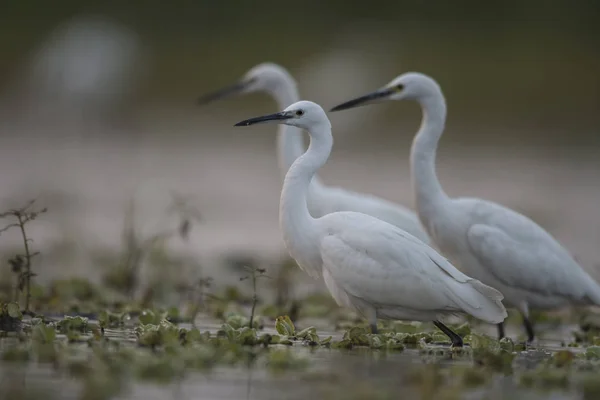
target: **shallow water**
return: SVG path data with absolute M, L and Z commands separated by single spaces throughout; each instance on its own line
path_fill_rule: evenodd
M 544 338 L 526 351 L 520 352 L 513 362 L 514 374 L 505 376 L 499 373 L 493 374 L 486 384 L 456 389 L 452 379 L 460 379 L 453 370 L 473 367 L 469 358 L 446 355 L 432 358 L 416 349 L 408 348 L 401 352 L 389 352 L 358 348 L 343 350 L 318 347 L 313 348 L 296 343 L 292 346 L 274 346 L 288 349 L 298 356 L 308 359 L 310 364 L 306 369 L 283 371 L 277 373 L 265 368 L 264 363 L 258 362 L 249 367 L 240 366 L 234 367 L 218 366 L 205 372 L 186 371 L 185 376 L 164 384 L 137 381 L 129 382 L 124 390 L 114 399 L 199 399 L 203 400 L 238 399 L 305 399 L 311 397 L 329 399 L 386 399 L 391 398 L 484 399 L 580 399 L 580 391 L 574 386 L 566 389 L 543 391 L 526 388 L 518 384 L 520 373 L 537 365 L 554 351 L 562 349 L 561 341 L 569 340 L 569 334 L 576 326 L 563 326 L 558 330 L 540 324 L 538 328 Z M 36 390 L 42 391 L 52 399 L 78 399 L 80 390 L 77 382 L 56 372 L 49 366 L 30 364 L 23 366 L 13 363 L 0 362 L 0 374 L 3 386 L 12 388 L 12 393 L 32 393 Z M 106 329 L 106 337 L 123 343 L 128 342 L 135 346 L 135 334 L 128 330 L 116 329 Z M 208 330 L 215 333 L 222 323 L 209 319 L 199 319 L 197 325 L 201 332 Z M 416 383 L 415 379 L 433 379 L 429 371 L 438 371 L 434 365 L 439 365 L 444 381 L 440 383 Z M 321 338 L 331 335 L 336 339 L 341 339 L 341 332 L 318 331 Z M 476 332 L 494 334 L 494 327 L 476 326 Z M 507 334 L 518 336 L 520 327 L 508 325 Z M 272 326 L 268 326 L 259 333 L 276 333 Z M 0 339 L 4 348 L 12 339 Z M 434 345 L 430 348 L 448 349 L 446 346 Z M 583 350 L 579 348 L 569 348 L 575 353 Z M 79 347 L 84 353 L 87 346 L 83 345 Z M 180 324 L 185 328 L 190 328 L 190 324 Z

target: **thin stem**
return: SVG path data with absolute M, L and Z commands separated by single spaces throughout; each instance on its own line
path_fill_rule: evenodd
M 1 229 L 0 230 L 0 234 L 14 227 L 18 227 L 19 225 L 20 224 L 14 223 L 6 226 Z
M 16 216 L 18 220 L 24 244 L 26 264 L 26 295 L 25 312 L 29 312 L 29 307 L 31 294 L 30 292 L 31 270 L 31 255 L 29 249 L 29 240 L 27 237 L 25 229 L 26 218 L 24 219 L 21 213 L 17 211 Z
M 16 274 L 16 281 L 15 286 L 14 301 L 18 304 L 19 302 L 19 281 L 20 279 L 19 274 Z
M 255 309 L 257 301 L 256 286 L 256 271 L 255 268 L 252 272 L 253 292 L 253 300 L 249 324 L 249 328 L 252 329 L 253 325 L 253 321 Z

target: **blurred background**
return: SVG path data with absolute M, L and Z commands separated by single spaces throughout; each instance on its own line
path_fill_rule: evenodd
M 38 272 L 41 280 L 63 276 L 97 276 L 96 259 L 123 244 L 122 232 L 132 214 L 140 236 L 177 227 L 181 220 L 171 214 L 174 193 L 199 213 L 187 240 L 168 241 L 169 252 L 194 259 L 218 281 L 231 277 L 224 265 L 251 259 L 269 268 L 287 258 L 278 227 L 278 205 L 281 180 L 275 153 L 275 127 L 236 130 L 232 124 L 246 118 L 275 111 L 276 103 L 265 95 L 255 94 L 200 107 L 194 102 L 198 96 L 236 81 L 253 65 L 269 60 L 287 67 L 297 80 L 302 97 L 328 107 L 380 86 L 402 72 L 413 70 L 430 74 L 441 84 L 449 104 L 449 118 L 439 153 L 438 174 L 447 191 L 454 196 L 479 196 L 510 206 L 530 216 L 561 240 L 594 277 L 600 280 L 600 191 L 597 178 L 600 170 L 600 48 L 599 3 L 573 0 L 436 1 L 371 0 L 367 6 L 339 0 L 272 1 L 147 1 L 143 2 L 55 0 L 51 3 L 28 0 L 6 0 L 0 14 L 0 210 L 18 206 L 33 198 L 50 210 L 29 227 L 35 248 L 41 251 Z M 330 115 L 336 140 L 331 160 L 320 174 L 326 183 L 372 194 L 413 206 L 408 167 L 409 146 L 420 121 L 420 111 L 414 103 L 391 103 Z M 0 253 L 12 255 L 20 243 L 17 229 L 0 236 Z

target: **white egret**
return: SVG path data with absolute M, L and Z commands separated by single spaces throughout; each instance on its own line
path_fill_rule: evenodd
M 429 239 L 420 223 L 416 213 L 403 206 L 382 199 L 374 196 L 355 192 L 336 187 L 330 187 L 323 184 L 316 174 L 311 183 L 308 195 L 308 205 L 311 215 L 318 217 L 337 211 L 352 211 L 364 213 L 393 224 L 410 233 L 428 244 Z M 289 72 L 282 67 L 272 63 L 262 63 L 250 69 L 240 81 L 232 85 L 207 95 L 201 97 L 198 101 L 203 104 L 238 94 L 257 92 L 267 92 L 277 101 L 278 109 L 282 109 L 300 100 L 296 82 Z M 278 128 L 277 139 L 277 150 L 280 168 L 283 175 L 288 171 L 292 164 L 305 150 L 302 130 L 292 126 L 282 125 Z
M 453 346 L 462 346 L 462 339 L 438 320 L 446 314 L 466 313 L 490 323 L 500 323 L 508 316 L 501 301 L 503 297 L 500 292 L 460 272 L 432 248 L 412 235 L 393 225 L 362 213 L 347 211 L 334 212 L 314 219 L 308 211 L 307 200 L 310 183 L 317 170 L 325 164 L 331 152 L 333 141 L 330 122 L 320 105 L 306 101 L 301 101 L 291 105 L 281 112 L 239 122 L 236 126 L 245 126 L 258 123 L 273 122 L 305 129 L 310 133 L 309 149 L 294 162 L 285 177 L 281 195 L 279 216 L 285 244 L 290 254 L 302 269 L 314 278 L 323 277 L 326 285 L 338 305 L 354 308 L 368 320 L 373 332 L 377 332 L 376 324 L 377 318 L 431 321 L 451 339 Z
M 414 139 L 411 150 L 411 172 L 419 217 L 437 248 L 465 273 L 502 292 L 507 305 L 514 307 L 521 312 L 529 341 L 534 340 L 534 331 L 529 319 L 529 308 L 542 309 L 552 309 L 570 304 L 583 305 L 593 304 L 600 305 L 600 287 L 550 234 L 530 219 L 510 209 L 496 203 L 476 198 L 450 198 L 444 191 L 436 175 L 435 166 L 436 150 L 445 125 L 446 113 L 446 102 L 440 87 L 431 77 L 418 73 L 405 73 L 378 90 L 336 106 L 330 111 L 336 111 L 388 100 L 414 100 L 420 104 L 423 114 L 421 126 Z M 497 325 L 499 337 L 504 337 L 503 323 Z

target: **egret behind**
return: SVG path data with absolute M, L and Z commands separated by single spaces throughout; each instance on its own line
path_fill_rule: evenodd
M 436 150 L 444 129 L 446 117 L 446 102 L 440 87 L 435 80 L 428 76 L 414 72 L 400 75 L 382 88 L 334 107 L 331 111 L 338 111 L 373 103 L 395 100 L 414 100 L 420 104 L 423 114 L 421 126 L 414 139 L 411 150 L 411 174 L 419 217 L 438 249 L 467 274 L 501 291 L 505 297 L 506 304 L 521 311 L 529 342 L 534 340 L 534 330 L 529 318 L 529 308 L 552 309 L 570 305 L 600 305 L 600 286 L 589 276 L 564 247 L 545 230 L 529 218 L 497 203 L 476 198 L 450 198 L 444 191 L 438 179 L 435 169 Z M 503 323 L 498 324 L 498 334 L 500 338 L 504 336 Z
M 393 224 L 417 237 L 427 243 L 429 239 L 414 212 L 403 206 L 371 195 L 359 193 L 336 187 L 327 186 L 315 175 L 312 179 L 307 198 L 310 214 L 315 217 L 319 217 L 335 211 L 354 211 L 364 213 Z M 237 82 L 224 88 L 202 97 L 197 101 L 201 104 L 205 104 L 232 96 L 257 92 L 266 92 L 276 100 L 278 107 L 282 109 L 299 100 L 299 96 L 296 82 L 289 72 L 281 66 L 271 63 L 262 63 L 252 68 Z M 281 173 L 285 175 L 293 163 L 305 150 L 302 130 L 296 126 L 283 124 L 278 128 L 277 137 L 277 151 Z

